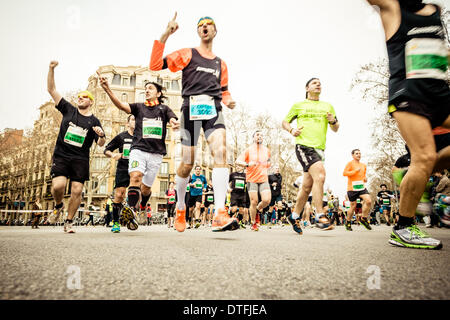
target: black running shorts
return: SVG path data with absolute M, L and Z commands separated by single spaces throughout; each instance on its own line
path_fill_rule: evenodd
M 51 170 L 50 174 L 52 179 L 59 176 L 64 176 L 68 178 L 72 181 L 83 183 L 89 180 L 89 160 L 83 160 L 73 159 L 57 156 L 53 158 Z
M 396 102 L 389 106 L 388 110 L 390 114 L 399 111 L 408 112 L 422 116 L 426 118 L 430 121 L 432 128 L 440 126 L 447 118 L 450 114 L 450 109 L 447 103 L 439 105 L 427 105 L 423 103 L 417 101 L 409 100 Z
M 359 191 L 348 191 L 347 193 L 349 201 L 352 202 L 356 201 L 360 196 L 360 195 L 369 194 L 368 190 L 366 189 Z
M 217 115 L 213 118 L 208 120 L 197 120 L 193 121 L 189 120 L 189 106 L 183 106 L 182 108 L 180 120 L 180 133 L 181 141 L 182 145 L 187 146 L 196 146 L 197 144 L 200 133 L 201 127 L 207 140 L 211 133 L 217 129 L 221 128 L 225 128 L 225 123 L 222 111 L 217 111 Z M 216 103 L 218 103 L 220 109 L 220 101 Z
M 128 169 L 123 169 L 125 170 L 117 170 L 116 172 L 114 189 L 122 187 L 128 187 L 130 182 L 130 177 L 128 171 Z
M 191 195 L 190 195 L 188 203 L 188 207 L 195 207 L 197 202 L 202 203 L 202 195 L 195 196 Z
M 436 146 L 436 151 L 438 152 L 443 149 L 450 145 L 450 133 L 445 133 L 447 134 L 435 135 L 434 138 Z
M 230 203 L 233 208 L 235 206 L 240 207 L 246 207 L 247 201 L 246 197 L 246 193 L 231 193 L 230 199 Z
M 324 161 L 324 154 L 323 150 L 313 148 L 297 144 L 296 147 L 296 154 L 297 158 L 302 166 L 304 172 L 308 172 L 310 167 L 315 163 L 320 161 Z

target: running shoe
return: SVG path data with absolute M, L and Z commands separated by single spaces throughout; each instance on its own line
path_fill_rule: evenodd
M 217 214 L 213 217 L 212 230 L 214 232 L 225 231 L 229 230 L 232 231 L 238 229 L 239 229 L 239 225 L 237 219 L 233 218 L 230 217 L 225 209 L 218 209 L 218 210 Z
M 51 225 L 55 224 L 58 220 L 60 216 L 64 209 L 64 203 L 63 205 L 60 209 L 54 208 L 52 213 L 49 216 L 47 220 L 48 224 L 52 224 Z
M 321 214 L 315 221 L 316 222 L 315 224 L 318 228 L 324 231 L 334 229 L 334 226 L 331 224 L 329 219 L 328 218 L 325 214 Z
M 359 223 L 364 226 L 367 230 L 372 230 L 372 229 L 368 221 L 367 222 L 367 218 L 361 217 Z
M 73 222 L 71 222 L 65 221 L 64 224 L 64 232 L 69 233 L 75 233 L 75 230 L 73 228 Z
M 351 226 L 351 222 L 347 222 L 346 224 L 345 222 L 345 227 L 347 231 L 353 231 Z
M 194 226 L 194 228 L 197 228 L 195 229 L 199 228 L 201 224 L 200 221 L 197 221 Z
M 417 225 L 411 225 L 411 226 L 397 230 L 393 229 L 390 238 L 389 243 L 396 246 L 403 247 L 421 249 L 442 249 L 442 242 L 436 239 L 432 238 L 426 233 L 420 230 Z
M 121 211 L 120 215 L 124 223 L 126 224 L 137 217 L 134 211 L 134 209 L 127 205 L 124 205 Z
M 301 235 L 302 234 L 301 223 L 301 219 L 299 216 L 297 219 L 293 219 L 291 214 L 290 216 L 289 214 L 288 219 L 289 222 L 292 226 L 294 231 L 299 234 Z
M 175 229 L 179 232 L 184 232 L 186 228 L 186 211 L 185 209 L 181 210 L 177 208 L 176 211 L 176 215 L 175 219 L 174 224 Z
M 120 224 L 117 222 L 115 222 L 112 227 L 111 232 L 116 233 L 120 233 Z
M 259 231 L 259 229 L 257 223 L 253 223 L 255 224 L 252 224 L 251 229 L 253 231 Z
M 245 223 L 244 223 L 241 221 L 239 222 L 240 228 L 246 229 Z

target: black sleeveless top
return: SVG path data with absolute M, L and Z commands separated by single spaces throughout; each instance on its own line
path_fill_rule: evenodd
M 392 38 L 387 41 L 387 47 L 389 59 L 390 78 L 389 81 L 389 104 L 393 104 L 408 100 L 413 100 L 430 105 L 439 104 L 446 104 L 450 106 L 450 91 L 447 82 L 447 70 L 448 66 L 445 33 L 440 17 L 440 8 L 436 6 L 436 12 L 428 16 L 423 16 L 401 9 L 401 23 L 399 28 Z
M 202 57 L 198 51 L 194 48 L 192 48 L 192 57 L 189 63 L 182 71 L 182 96 L 186 101 L 190 96 L 197 95 L 208 95 L 217 99 L 221 100 L 222 96 L 221 83 L 221 59 L 217 57 L 213 59 L 209 59 Z

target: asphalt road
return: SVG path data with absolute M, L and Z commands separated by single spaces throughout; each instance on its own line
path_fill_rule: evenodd
M 79 300 L 90 299 L 188 299 L 235 300 L 273 299 L 280 300 L 315 299 L 319 300 L 340 299 L 348 300 L 447 299 L 450 295 L 450 229 L 425 229 L 433 236 L 443 241 L 443 249 L 437 251 L 399 248 L 387 244 L 391 227 L 379 226 L 368 232 L 361 226 L 353 226 L 354 232 L 348 232 L 342 226 L 330 231 L 322 231 L 315 228 L 307 228 L 302 236 L 295 234 L 290 226 L 262 227 L 259 232 L 253 232 L 248 229 L 214 234 L 209 228 L 201 228 L 180 233 L 161 225 L 148 226 L 140 226 L 137 231 L 130 231 L 123 227 L 121 234 L 112 234 L 106 227 L 76 227 L 77 234 L 64 234 L 61 227 L 42 227 L 38 230 L 33 230 L 29 227 L 0 227 L 0 299 L 71 299 Z

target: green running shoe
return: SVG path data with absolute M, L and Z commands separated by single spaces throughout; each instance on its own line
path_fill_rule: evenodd
M 120 233 L 120 224 L 117 222 L 115 222 L 112 227 L 111 232 L 116 233 Z
M 351 226 L 351 222 L 346 222 L 348 223 L 345 223 L 346 230 L 349 231 L 353 231 Z
M 361 217 L 359 223 L 364 226 L 367 230 L 372 230 L 372 229 L 369 222 L 368 222 L 367 218 Z
M 417 225 L 412 225 L 402 229 L 397 230 L 393 229 L 390 238 L 389 243 L 396 246 L 403 247 L 421 249 L 433 249 L 437 250 L 442 248 L 442 242 L 436 239 L 432 238 L 427 234 L 419 229 Z

